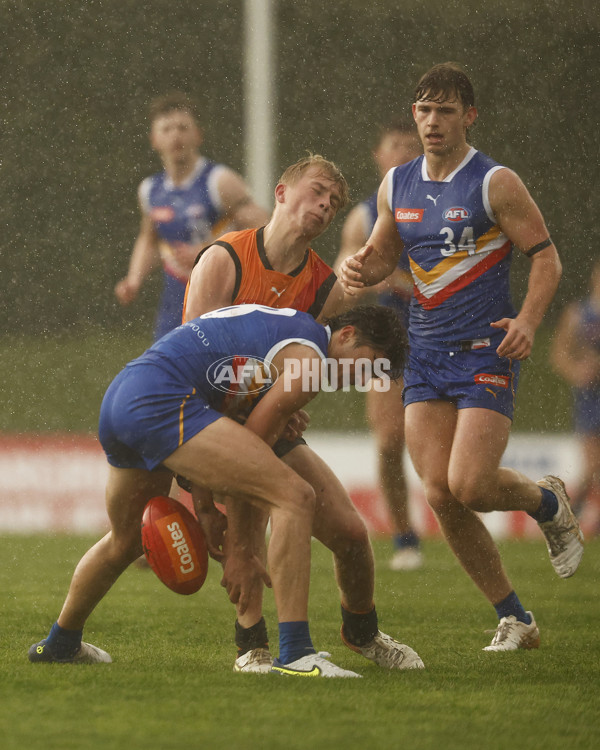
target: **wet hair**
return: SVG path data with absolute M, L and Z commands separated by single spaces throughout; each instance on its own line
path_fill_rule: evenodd
M 176 111 L 181 111 L 186 112 L 198 123 L 197 106 L 193 99 L 183 92 L 177 91 L 173 91 L 164 95 L 155 98 L 149 103 L 148 112 L 150 123 L 152 123 L 158 118 Z
M 423 75 L 417 84 L 414 95 L 414 101 L 431 101 L 439 103 L 445 101 L 459 100 L 465 110 L 475 105 L 475 97 L 472 85 L 466 74 L 457 63 L 447 62 L 436 65 Z
M 344 176 L 335 163 L 326 159 L 322 155 L 309 153 L 308 156 L 304 157 L 288 167 L 283 173 L 279 179 L 279 183 L 289 185 L 296 183 L 308 169 L 313 167 L 333 181 L 338 185 L 340 196 L 340 202 L 338 210 L 342 209 L 349 201 L 349 189 L 348 184 Z
M 406 331 L 396 312 L 389 307 L 371 304 L 357 306 L 325 321 L 333 332 L 339 330 L 348 325 L 354 326 L 356 330 L 356 346 L 366 345 L 372 347 L 390 361 L 389 375 L 393 380 L 401 376 L 408 349 L 408 344 Z

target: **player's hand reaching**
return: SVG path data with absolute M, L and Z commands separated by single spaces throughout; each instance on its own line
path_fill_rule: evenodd
M 302 436 L 303 433 L 307 428 L 310 421 L 310 416 L 305 410 L 300 410 L 291 415 L 281 437 L 289 441 L 293 441 Z
M 362 268 L 365 260 L 370 256 L 374 249 L 373 245 L 367 245 L 356 253 L 344 259 L 339 269 L 338 275 L 338 279 L 345 293 L 350 296 L 356 296 L 356 290 L 364 288 L 365 284 L 362 274 Z
M 238 614 L 243 616 L 249 604 L 255 597 L 256 590 L 264 585 L 271 587 L 271 579 L 265 567 L 256 554 L 245 550 L 233 549 L 227 556 L 223 567 L 224 571 L 221 584 L 225 588 L 232 603 L 238 605 Z
M 505 330 L 506 334 L 496 351 L 498 356 L 510 359 L 519 360 L 524 360 L 530 355 L 533 345 L 535 332 L 533 328 L 522 321 L 518 318 L 503 318 L 497 321 L 491 323 L 491 327 Z
M 202 527 L 206 540 L 207 548 L 210 556 L 218 562 L 222 562 L 225 558 L 225 535 L 227 528 L 227 517 L 213 505 L 201 508 L 196 508 L 197 517 Z
M 129 277 L 125 277 L 116 284 L 114 289 L 114 293 L 121 305 L 126 306 L 135 300 L 139 292 L 139 284 L 135 283 Z

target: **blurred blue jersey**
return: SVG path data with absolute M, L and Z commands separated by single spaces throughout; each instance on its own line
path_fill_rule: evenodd
M 155 328 L 155 338 L 159 338 L 181 322 L 184 292 L 195 257 L 201 248 L 227 229 L 216 185 L 216 179 L 223 166 L 199 157 L 193 172 L 185 182 L 175 186 L 165 171 L 158 173 L 147 178 L 140 185 L 138 195 L 143 212 L 151 218 L 159 238 L 159 248 L 164 274 L 163 290 Z

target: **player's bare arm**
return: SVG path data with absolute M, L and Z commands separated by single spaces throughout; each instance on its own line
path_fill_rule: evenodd
M 236 278 L 234 261 L 225 248 L 219 245 L 212 245 L 203 253 L 191 274 L 184 313 L 184 320 L 188 321 L 206 313 L 232 304 L 234 297 L 234 291 Z
M 339 270 L 339 280 L 346 293 L 351 296 L 356 295 L 357 291 L 367 286 L 373 286 L 389 276 L 394 271 L 403 248 L 403 244 L 397 231 L 394 218 L 388 204 L 387 195 L 389 175 L 386 175 L 379 188 L 377 201 L 378 217 L 365 246 L 352 256 L 345 259 L 342 263 Z
M 321 358 L 313 348 L 298 344 L 289 344 L 280 351 L 272 361 L 279 373 L 278 379 L 253 410 L 244 425 L 253 431 L 267 443 L 272 446 L 281 435 L 293 414 L 301 410 L 317 395 L 318 391 L 302 387 L 309 379 L 295 374 L 292 370 L 299 362 L 300 372 L 309 372 L 315 360 L 321 362 Z
M 520 360 L 527 358 L 531 352 L 535 333 L 556 291 L 562 272 L 562 268 L 557 251 L 549 236 L 542 214 L 519 177 L 511 170 L 503 169 L 496 172 L 490 180 L 489 193 L 490 204 L 499 226 L 516 247 L 530 257 L 531 263 L 527 292 L 519 313 L 514 319 L 505 318 L 491 323 L 493 327 L 504 329 L 507 333 L 497 351 L 499 356 Z
M 365 205 L 359 204 L 351 210 L 345 220 L 342 230 L 340 251 L 334 265 L 334 271 L 338 272 L 343 261 L 348 257 L 353 255 L 357 252 L 364 246 L 367 239 L 366 221 L 367 221 Z
M 115 294 L 119 302 L 124 305 L 130 304 L 137 296 L 144 281 L 154 269 L 160 266 L 160 256 L 158 248 L 158 238 L 154 224 L 151 218 L 143 213 L 138 236 L 134 244 L 127 275 L 115 285 Z
M 339 314 L 349 307 L 349 302 L 339 281 L 336 281 L 331 290 L 327 298 L 320 313 L 317 318 L 318 322 L 323 323 L 328 319 Z
M 217 184 L 224 212 L 232 222 L 233 228 L 238 230 L 263 226 L 269 221 L 269 214 L 254 201 L 244 180 L 234 170 L 224 169 Z

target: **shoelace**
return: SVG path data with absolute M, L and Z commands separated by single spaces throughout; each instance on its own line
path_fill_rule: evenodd
M 568 537 L 573 534 L 576 528 L 571 519 L 567 516 L 566 520 L 560 519 L 555 527 L 551 526 L 544 529 L 544 534 L 553 556 L 563 551 L 568 546 Z

